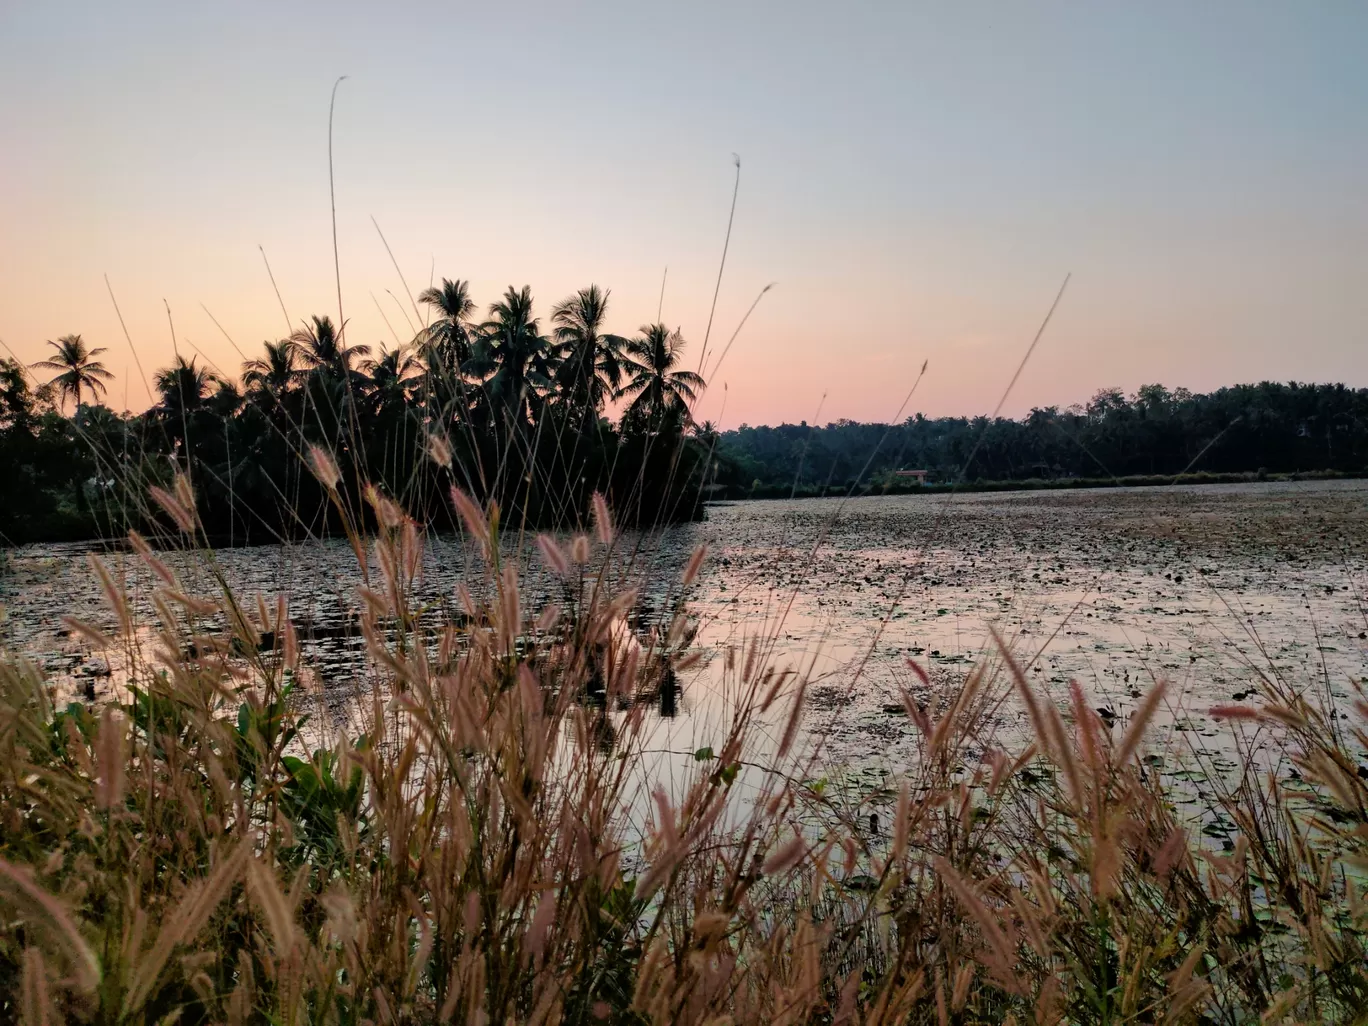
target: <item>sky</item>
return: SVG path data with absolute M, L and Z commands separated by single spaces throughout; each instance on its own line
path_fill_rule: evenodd
M 227 373 L 312 313 L 338 314 L 330 215 L 327 107 L 338 75 L 333 149 L 342 312 L 350 341 L 394 345 L 414 335 L 414 295 L 436 278 L 467 278 L 482 308 L 510 285 L 530 285 L 544 319 L 555 301 L 592 282 L 611 289 L 609 328 L 628 335 L 660 314 L 689 340 L 685 363 L 697 367 L 716 283 L 739 154 L 741 183 L 708 349 L 719 356 L 763 286 L 774 281 L 712 377 L 697 413 L 722 425 L 992 413 L 1067 274 L 1066 294 L 1002 411 L 1083 402 L 1099 389 L 1156 382 L 1199 390 L 1262 379 L 1368 383 L 1368 5 L 1356 2 L 786 3 L 106 4 L 0 2 L 0 340 L 25 363 L 43 358 L 46 340 L 80 332 L 117 376 L 108 402 L 134 411 L 149 404 L 146 378 L 180 351 Z

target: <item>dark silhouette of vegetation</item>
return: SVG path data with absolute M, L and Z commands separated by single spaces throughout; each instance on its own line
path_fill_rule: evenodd
M 664 324 L 654 324 L 641 327 L 641 337 L 629 342 L 627 346 L 630 380 L 623 390 L 623 395 L 633 397 L 624 414 L 624 420 L 645 426 L 647 430 L 664 431 L 687 420 L 689 407 L 705 384 L 697 373 L 678 369 L 684 342 L 678 331 L 670 331 Z
M 60 397 L 71 396 L 78 412 L 82 404 L 81 400 L 83 390 L 96 397 L 106 392 L 105 382 L 113 376 L 95 357 L 105 352 L 104 348 L 88 349 L 81 335 L 72 334 L 47 343 L 57 351 L 55 358 L 37 362 L 36 367 L 56 370 L 60 372 L 50 383 L 56 388 Z
M 549 332 L 535 314 L 530 287 L 510 287 L 479 323 L 467 281 L 446 279 L 417 298 L 434 316 L 407 346 L 391 349 L 350 342 L 329 316 L 312 317 L 287 339 L 269 342 L 242 366 L 240 382 L 184 356 L 154 376 L 157 404 L 141 414 L 117 414 L 98 402 L 111 376 L 79 334 L 50 343 L 57 354 L 30 369 L 0 360 L 0 538 L 9 543 L 118 535 L 147 516 L 124 498 L 187 471 L 200 497 L 202 523 L 216 542 L 262 542 L 335 527 L 333 508 L 304 464 L 311 445 L 334 456 L 346 490 L 370 479 L 442 527 L 450 516 L 443 497 L 452 482 L 539 526 L 580 521 L 593 490 L 605 492 L 629 524 L 697 517 L 704 498 L 766 497 L 912 489 L 1046 487 L 1254 479 L 1268 476 L 1358 474 L 1368 471 L 1368 389 L 1298 383 L 1239 385 L 1204 394 L 1146 384 L 1129 398 L 1119 389 L 1100 390 L 1086 406 L 1036 408 L 1022 419 L 910 417 L 898 426 L 842 420 L 822 427 L 803 424 L 718 431 L 711 423 L 693 424 L 690 411 L 705 382 L 681 366 L 684 338 L 663 324 L 644 325 L 633 338 L 607 331 L 609 291 L 592 284 L 552 307 Z M 435 445 L 450 458 L 439 474 L 425 457 Z M 927 470 L 926 486 L 895 474 L 899 469 Z
M 371 481 L 440 528 L 450 524 L 449 487 L 455 483 L 482 501 L 494 500 L 508 517 L 544 527 L 582 522 L 593 491 L 607 496 L 626 523 L 652 523 L 699 517 L 708 450 L 696 435 L 689 410 L 703 379 L 676 369 L 684 339 L 660 325 L 645 327 L 637 340 L 607 331 L 609 291 L 592 284 L 553 307 L 549 332 L 536 315 L 530 287 L 510 287 L 478 324 L 467 281 L 444 280 L 417 298 L 434 316 L 409 344 L 393 350 L 350 340 L 345 324 L 315 315 L 286 339 L 270 341 L 240 368 L 240 379 L 182 356 L 154 375 L 155 405 L 140 414 L 118 414 L 98 403 L 110 375 L 78 334 L 53 342 L 57 356 L 27 369 L 12 361 L 0 362 L 0 543 L 122 535 L 155 515 L 130 498 L 185 472 L 198 495 L 200 523 L 214 542 L 257 543 L 333 529 L 340 511 L 305 466 L 314 446 L 329 455 L 339 468 L 343 508 L 363 509 L 358 482 Z M 619 398 L 627 411 L 618 424 L 607 416 Z M 69 396 L 75 403 L 70 417 L 61 408 Z
M 928 418 L 919 413 L 898 425 L 866 424 L 845 420 L 819 426 L 742 427 L 719 435 L 716 495 L 737 497 L 916 488 L 915 481 L 894 476 L 898 469 L 925 469 L 933 486 L 997 487 L 1112 483 L 1117 479 L 1153 484 L 1182 474 L 1203 474 L 1214 480 L 1233 475 L 1358 474 L 1368 471 L 1368 390 L 1336 385 L 1264 383 L 1223 388 L 1206 395 L 1148 384 L 1128 398 L 1120 389 L 1100 390 L 1086 406 L 1035 408 L 1025 418 Z

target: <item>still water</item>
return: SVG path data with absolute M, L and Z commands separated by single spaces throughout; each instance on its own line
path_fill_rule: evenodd
M 1353 481 L 755 502 L 711 506 L 704 522 L 618 540 L 614 579 L 639 586 L 643 600 L 632 621 L 643 638 L 658 625 L 692 549 L 706 543 L 710 554 L 689 596 L 701 660 L 657 708 L 652 740 L 663 751 L 686 753 L 719 742 L 729 713 L 723 654 L 761 636 L 773 639 L 772 660 L 799 670 L 809 681 L 804 737 L 831 763 L 881 774 L 911 757 L 914 730 L 897 707 L 904 687 L 922 701 L 995 651 L 989 625 L 1007 642 L 1039 690 L 1060 698 L 1075 678 L 1110 719 L 1122 723 L 1153 679 L 1172 684 L 1156 744 L 1222 758 L 1222 728 L 1205 715 L 1211 704 L 1243 700 L 1258 673 L 1279 674 L 1343 701 L 1368 674 L 1364 587 L 1368 582 L 1368 483 Z M 188 586 L 214 592 L 211 564 L 242 597 L 285 595 L 325 703 L 339 711 L 373 681 L 356 622 L 361 571 L 345 541 L 167 554 Z M 60 691 L 110 694 L 118 672 L 62 628 L 60 617 L 70 613 L 110 629 L 115 625 L 80 546 L 34 546 L 11 550 L 0 584 L 0 642 L 37 660 Z M 456 609 L 456 585 L 483 578 L 479 557 L 457 537 L 429 537 L 414 602 L 437 616 Z M 523 561 L 524 609 L 557 598 L 558 587 L 527 540 L 512 552 Z M 151 579 L 129 553 L 109 552 L 146 616 Z M 1005 705 L 998 725 L 1004 745 L 1025 737 L 1015 704 Z M 909 657 L 929 671 L 929 687 L 907 668 Z

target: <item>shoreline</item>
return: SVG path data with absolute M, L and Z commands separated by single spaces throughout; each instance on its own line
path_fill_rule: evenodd
M 704 501 L 707 506 L 733 502 L 820 498 L 862 497 L 892 495 L 936 495 L 960 493 L 1056 491 L 1063 490 L 1089 490 L 1231 484 L 1288 483 L 1307 481 L 1358 480 L 1368 478 L 1368 469 L 1359 472 L 1319 471 L 1284 473 L 1198 473 L 1174 475 L 1133 475 L 1116 478 L 1072 478 L 1001 480 L 929 483 L 922 485 L 870 484 L 853 491 L 849 485 L 794 489 L 790 487 L 762 486 L 743 493 L 721 495 Z

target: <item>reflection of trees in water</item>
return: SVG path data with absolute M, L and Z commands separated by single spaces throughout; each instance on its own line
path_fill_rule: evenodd
M 673 670 L 668 670 L 660 684 L 658 706 L 659 716 L 666 718 L 673 718 L 677 715 L 678 699 L 680 690 Z

